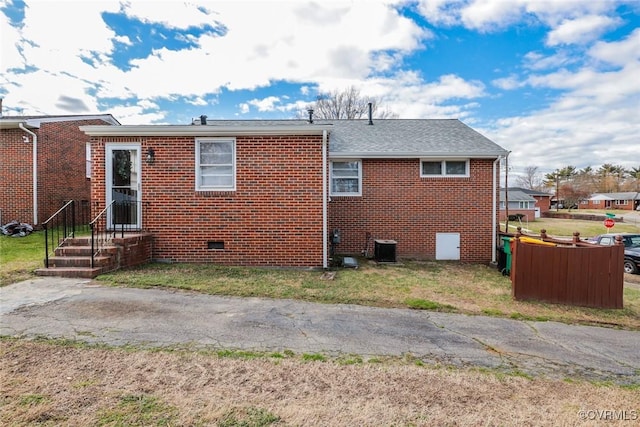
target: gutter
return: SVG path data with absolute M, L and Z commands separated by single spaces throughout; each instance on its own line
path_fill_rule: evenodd
M 285 135 L 321 135 L 327 128 L 316 125 L 310 125 L 293 125 L 253 126 L 249 125 L 241 126 L 219 126 L 209 125 L 205 126 L 183 125 L 127 125 L 121 126 L 99 125 L 93 125 L 79 126 L 80 130 L 89 136 L 104 136 L 108 137 L 119 136 L 199 136 L 203 137 L 210 136 L 228 136 Z
M 323 181 L 322 186 L 322 197 L 323 233 L 322 239 L 323 243 L 323 269 L 328 269 L 328 202 L 328 194 L 327 171 L 327 144 L 328 140 L 327 135 L 327 131 L 323 129 L 322 140 L 322 177 Z
M 465 159 L 494 159 L 498 156 L 502 156 L 504 152 L 497 152 L 489 153 L 485 152 L 481 153 L 470 152 L 466 153 L 454 152 L 449 153 L 419 152 L 334 152 L 330 153 L 330 158 L 349 159 L 429 159 L 444 159 L 448 160 Z
M 38 225 L 38 197 L 37 186 L 38 182 L 37 173 L 37 135 L 33 132 L 25 128 L 22 122 L 18 124 L 19 128 L 32 136 L 33 140 L 32 154 L 33 158 L 33 190 L 33 226 Z

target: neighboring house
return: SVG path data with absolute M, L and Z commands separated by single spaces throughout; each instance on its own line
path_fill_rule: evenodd
M 551 209 L 551 202 L 553 194 L 530 189 L 518 187 L 509 187 L 509 191 L 519 191 L 532 197 L 536 200 L 535 205 L 535 217 L 538 218 L 543 214 Z
M 589 198 L 580 202 L 579 207 L 581 209 L 608 209 L 631 210 L 637 210 L 640 206 L 640 192 L 616 192 L 614 193 L 598 193 L 594 194 Z
M 87 164 L 89 156 L 87 136 L 78 129 L 82 125 L 120 125 L 110 114 L 96 115 L 34 116 L 0 116 L 0 205 L 1 223 L 16 220 L 36 226 L 45 221 L 67 201 L 72 199 L 89 203 L 90 197 L 90 183 Z
M 514 216 L 518 216 L 521 220 L 532 221 L 536 218 L 536 205 L 537 201 L 535 198 L 518 188 L 508 188 L 506 192 L 505 189 L 500 189 L 500 221 L 504 221 L 507 216 L 507 211 L 511 221 Z
M 368 120 L 310 122 L 297 120 L 265 121 L 211 121 L 189 125 L 117 126 L 84 126 L 80 128 L 91 138 L 93 161 L 92 200 L 102 206 L 124 198 L 139 207 L 130 220 L 131 225 L 154 234 L 153 259 L 180 262 L 209 262 L 232 265 L 328 267 L 330 254 L 373 255 L 377 239 L 395 243 L 398 258 L 449 259 L 483 263 L 495 261 L 499 172 L 499 161 L 508 152 L 458 120 Z

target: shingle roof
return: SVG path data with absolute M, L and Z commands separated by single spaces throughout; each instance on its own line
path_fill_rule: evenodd
M 354 120 L 334 121 L 331 133 L 330 153 L 335 156 L 388 157 L 487 157 L 494 158 L 508 154 L 506 150 L 457 119 L 378 119 L 373 121 L 374 125 L 369 125 L 367 120 Z
M 615 193 L 597 193 L 592 195 L 588 200 L 640 200 L 640 192 L 617 192 Z
M 508 193 L 508 197 L 509 201 L 536 201 L 536 199 L 525 193 L 519 190 L 509 188 Z M 507 195 L 504 189 L 501 189 L 499 198 L 501 202 L 506 200 Z
M 526 194 L 533 196 L 539 196 L 550 197 L 554 194 L 524 188 L 520 187 L 510 187 L 508 188 L 509 192 L 514 191 L 520 191 Z
M 330 136 L 329 152 L 332 157 L 368 158 L 411 157 L 466 157 L 495 158 L 505 155 L 509 152 L 457 119 L 374 119 L 371 126 L 367 120 L 317 120 L 312 124 L 328 128 Z M 301 120 L 207 120 L 207 126 L 258 126 L 296 126 L 296 124 L 308 126 L 309 122 Z M 194 120 L 194 124 L 199 125 L 199 120 Z

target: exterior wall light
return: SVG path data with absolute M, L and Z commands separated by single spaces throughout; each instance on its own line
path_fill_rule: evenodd
M 149 164 L 154 164 L 155 160 L 155 152 L 152 148 L 148 148 L 146 156 L 146 162 Z

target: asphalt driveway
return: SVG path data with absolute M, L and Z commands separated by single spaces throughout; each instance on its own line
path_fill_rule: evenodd
M 223 297 L 168 290 L 104 287 L 83 279 L 39 278 L 0 288 L 0 335 L 27 338 L 43 337 L 60 338 L 117 346 L 166 347 L 279 351 L 290 350 L 297 353 L 322 353 L 328 355 L 354 354 L 371 357 L 411 355 L 426 362 L 458 366 L 473 366 L 559 378 L 577 377 L 626 383 L 640 383 L 640 332 L 597 327 L 569 325 L 553 322 L 537 322 L 403 309 L 386 309 L 349 305 L 329 305 L 287 300 Z

